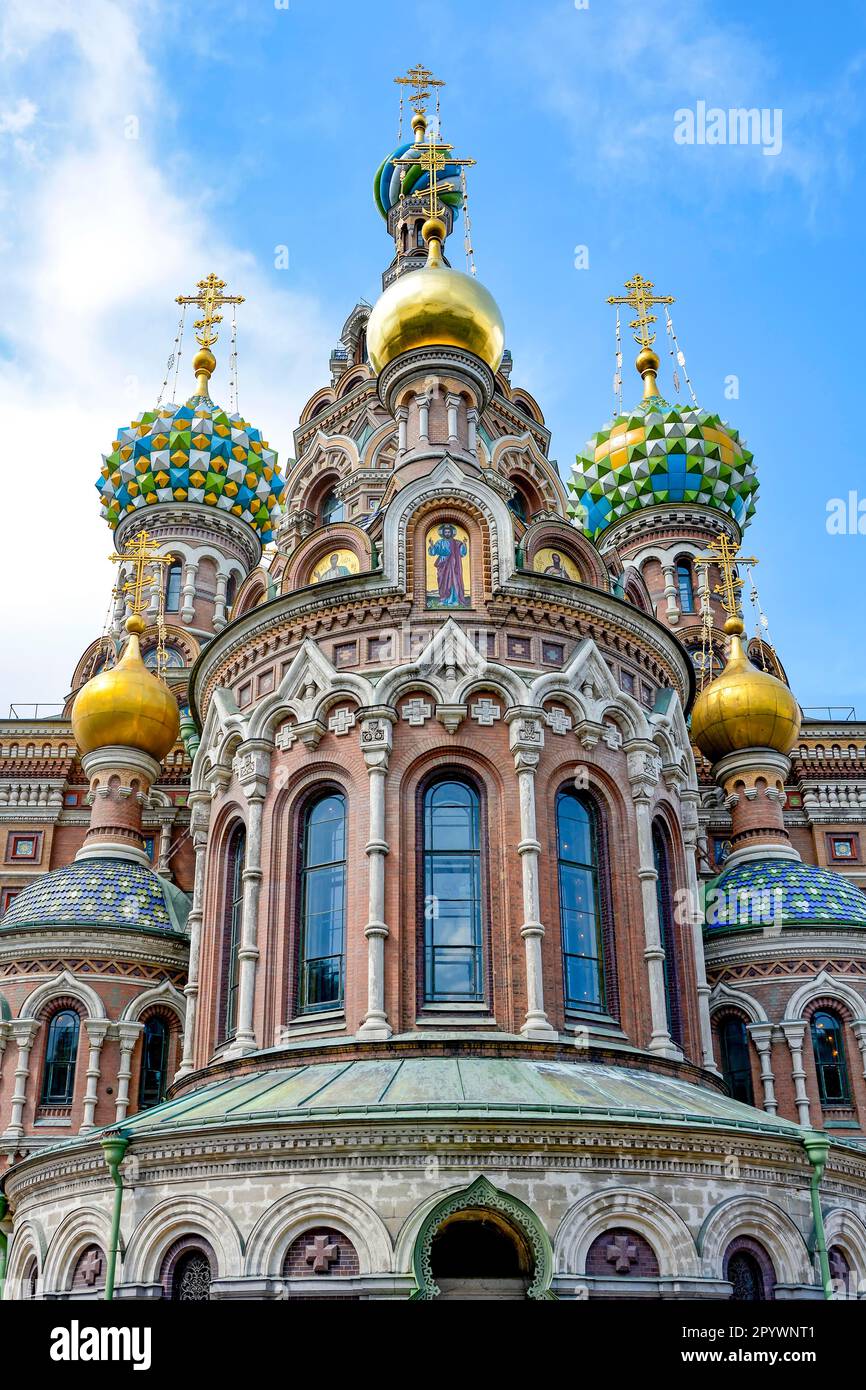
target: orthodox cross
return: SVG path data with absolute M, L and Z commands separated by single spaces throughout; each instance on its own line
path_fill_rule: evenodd
M 120 591 L 128 596 L 132 614 L 142 614 L 145 603 L 145 586 L 151 583 L 160 572 L 160 568 L 171 563 L 171 556 L 160 554 L 157 542 L 153 541 L 146 530 L 141 530 L 120 552 L 111 555 L 111 560 L 116 563 L 130 565 L 132 573 L 125 579 Z
M 635 341 L 644 348 L 650 348 L 655 339 L 655 333 L 650 331 L 650 325 L 656 322 L 656 316 L 650 312 L 652 306 L 660 304 L 672 304 L 676 299 L 672 296 L 654 295 L 654 283 L 643 278 L 640 274 L 636 274 L 633 278 L 625 283 L 625 288 L 629 293 L 623 296 L 610 296 L 607 302 L 612 305 L 625 304 L 635 309 L 637 317 L 628 324 L 634 332 Z
M 202 348 L 210 348 L 216 342 L 218 335 L 218 326 L 222 321 L 222 316 L 216 311 L 225 304 L 239 304 L 244 302 L 244 296 L 223 294 L 226 283 L 211 272 L 206 278 L 199 281 L 197 285 L 198 293 L 194 295 L 180 295 L 176 297 L 176 302 L 181 305 L 194 304 L 202 310 L 202 316 L 193 323 L 197 339 Z
M 434 78 L 431 71 L 419 63 L 408 70 L 406 76 L 393 78 L 395 83 L 402 86 L 407 86 L 413 89 L 411 99 L 415 110 L 423 114 L 430 96 L 429 88 L 440 88 L 446 85 L 444 81 Z
M 419 165 L 429 175 L 429 187 L 427 191 L 428 211 L 428 218 L 437 218 L 441 216 L 439 201 L 439 192 L 452 189 L 450 183 L 439 183 L 438 176 L 446 165 L 462 168 L 473 165 L 477 162 L 472 158 L 461 159 L 452 157 L 453 145 L 436 141 L 431 138 L 414 147 L 411 155 L 394 161 L 396 165 L 407 168 Z
M 339 1248 L 336 1244 L 331 1243 L 327 1234 L 318 1234 L 313 1237 L 313 1245 L 305 1247 L 305 1254 L 306 1262 L 311 1264 L 313 1272 L 317 1274 L 326 1274 L 330 1272 L 330 1265 L 338 1260 L 339 1254 Z
M 92 1249 L 87 1252 L 81 1266 L 81 1270 L 87 1285 L 93 1286 L 97 1278 L 102 1272 L 102 1256 L 99 1251 Z
M 722 583 L 713 587 L 715 592 L 720 598 L 722 606 L 729 617 L 735 618 L 739 617 L 739 605 L 738 594 L 744 583 L 736 573 L 737 564 L 752 565 L 759 563 L 754 557 L 745 557 L 737 555 L 737 550 L 726 533 L 721 533 L 708 547 L 715 554 L 696 557 L 694 562 L 696 566 L 704 568 L 714 563 L 718 565 L 722 578 Z
M 628 1237 L 623 1235 L 616 1235 L 611 1243 L 607 1245 L 605 1258 L 607 1262 L 613 1264 L 617 1273 L 628 1273 L 632 1264 L 638 1257 L 638 1250 Z

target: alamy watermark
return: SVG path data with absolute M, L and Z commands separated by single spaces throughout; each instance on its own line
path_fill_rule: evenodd
M 674 141 L 681 145 L 748 145 L 761 147 L 764 156 L 776 156 L 781 152 L 783 140 L 782 132 L 783 114 L 781 108 L 734 108 L 708 107 L 706 101 L 698 100 L 694 109 L 680 107 L 674 114 Z

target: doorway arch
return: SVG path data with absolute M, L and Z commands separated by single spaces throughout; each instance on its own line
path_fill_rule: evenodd
M 555 1298 L 551 1290 L 553 1263 L 551 1242 L 541 1222 L 525 1204 L 494 1187 L 485 1177 L 479 1177 L 469 1187 L 445 1197 L 429 1212 L 418 1233 L 413 1252 L 413 1270 L 417 1286 L 410 1299 L 429 1300 L 440 1297 L 471 1298 L 511 1297 L 538 1300 Z

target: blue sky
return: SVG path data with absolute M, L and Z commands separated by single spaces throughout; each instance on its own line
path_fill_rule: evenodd
M 372 173 L 397 136 L 397 74 L 421 59 L 448 82 L 442 100 L 444 136 L 479 162 L 469 177 L 477 273 L 501 302 L 517 381 L 536 394 L 553 432 L 552 453 L 563 471 L 612 410 L 613 313 L 604 300 L 637 270 L 677 297 L 674 320 L 700 402 L 737 424 L 755 454 L 761 485 L 757 517 L 746 535 L 774 639 L 802 703 L 852 705 L 866 718 L 866 667 L 859 647 L 866 535 L 827 535 L 828 499 L 866 493 L 861 440 L 863 267 L 866 12 L 856 0 L 720 3 L 617 0 L 434 4 L 248 0 L 191 3 L 7 0 L 0 23 L 0 294 L 0 402 L 6 429 L 0 472 L 0 596 L 4 652 L 0 667 L 0 702 L 62 699 L 81 649 L 102 627 L 111 585 L 110 542 L 92 484 L 116 426 L 155 401 L 175 327 L 174 295 L 213 268 L 248 298 L 240 314 L 240 404 L 285 458 L 292 453 L 291 429 L 306 395 L 327 378 L 327 355 L 356 299 L 376 297 L 391 248 L 371 196 Z M 781 109 L 782 149 L 770 157 L 758 146 L 677 145 L 673 113 L 701 101 L 709 106 Z M 627 351 L 624 399 L 640 395 Z M 274 268 L 275 246 L 289 246 L 289 269 Z M 589 269 L 574 269 L 575 246 L 588 247 Z M 729 376 L 739 379 L 739 399 L 724 399 Z M 225 396 L 225 348 L 214 392 Z

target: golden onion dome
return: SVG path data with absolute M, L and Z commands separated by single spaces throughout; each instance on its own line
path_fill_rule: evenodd
M 693 707 L 691 718 L 691 735 L 693 741 L 712 764 L 727 754 L 753 747 L 770 748 L 785 756 L 789 753 L 799 733 L 801 716 L 798 702 L 789 688 L 774 676 L 759 670 L 749 660 L 742 643 L 743 624 L 740 618 L 729 618 L 724 626 L 731 639 L 730 655 L 723 672 L 700 693 Z
M 441 250 L 446 228 L 439 218 L 430 218 L 421 230 L 428 245 L 428 261 L 422 269 L 405 273 L 389 285 L 373 307 L 367 326 L 367 343 L 370 362 L 377 373 L 403 353 L 428 346 L 453 346 L 470 352 L 481 359 L 495 372 L 499 367 L 505 347 L 504 323 L 498 306 L 489 291 L 472 276 L 451 269 L 443 263 Z
M 179 715 L 176 700 L 165 683 L 145 666 L 141 656 L 139 638 L 146 625 L 141 615 L 132 614 L 126 621 L 129 640 L 120 662 L 115 666 L 96 675 L 83 686 L 76 697 L 72 711 L 73 733 L 80 752 L 85 754 L 106 746 L 131 747 L 147 753 L 158 761 L 162 760 L 176 742 L 179 731 Z

